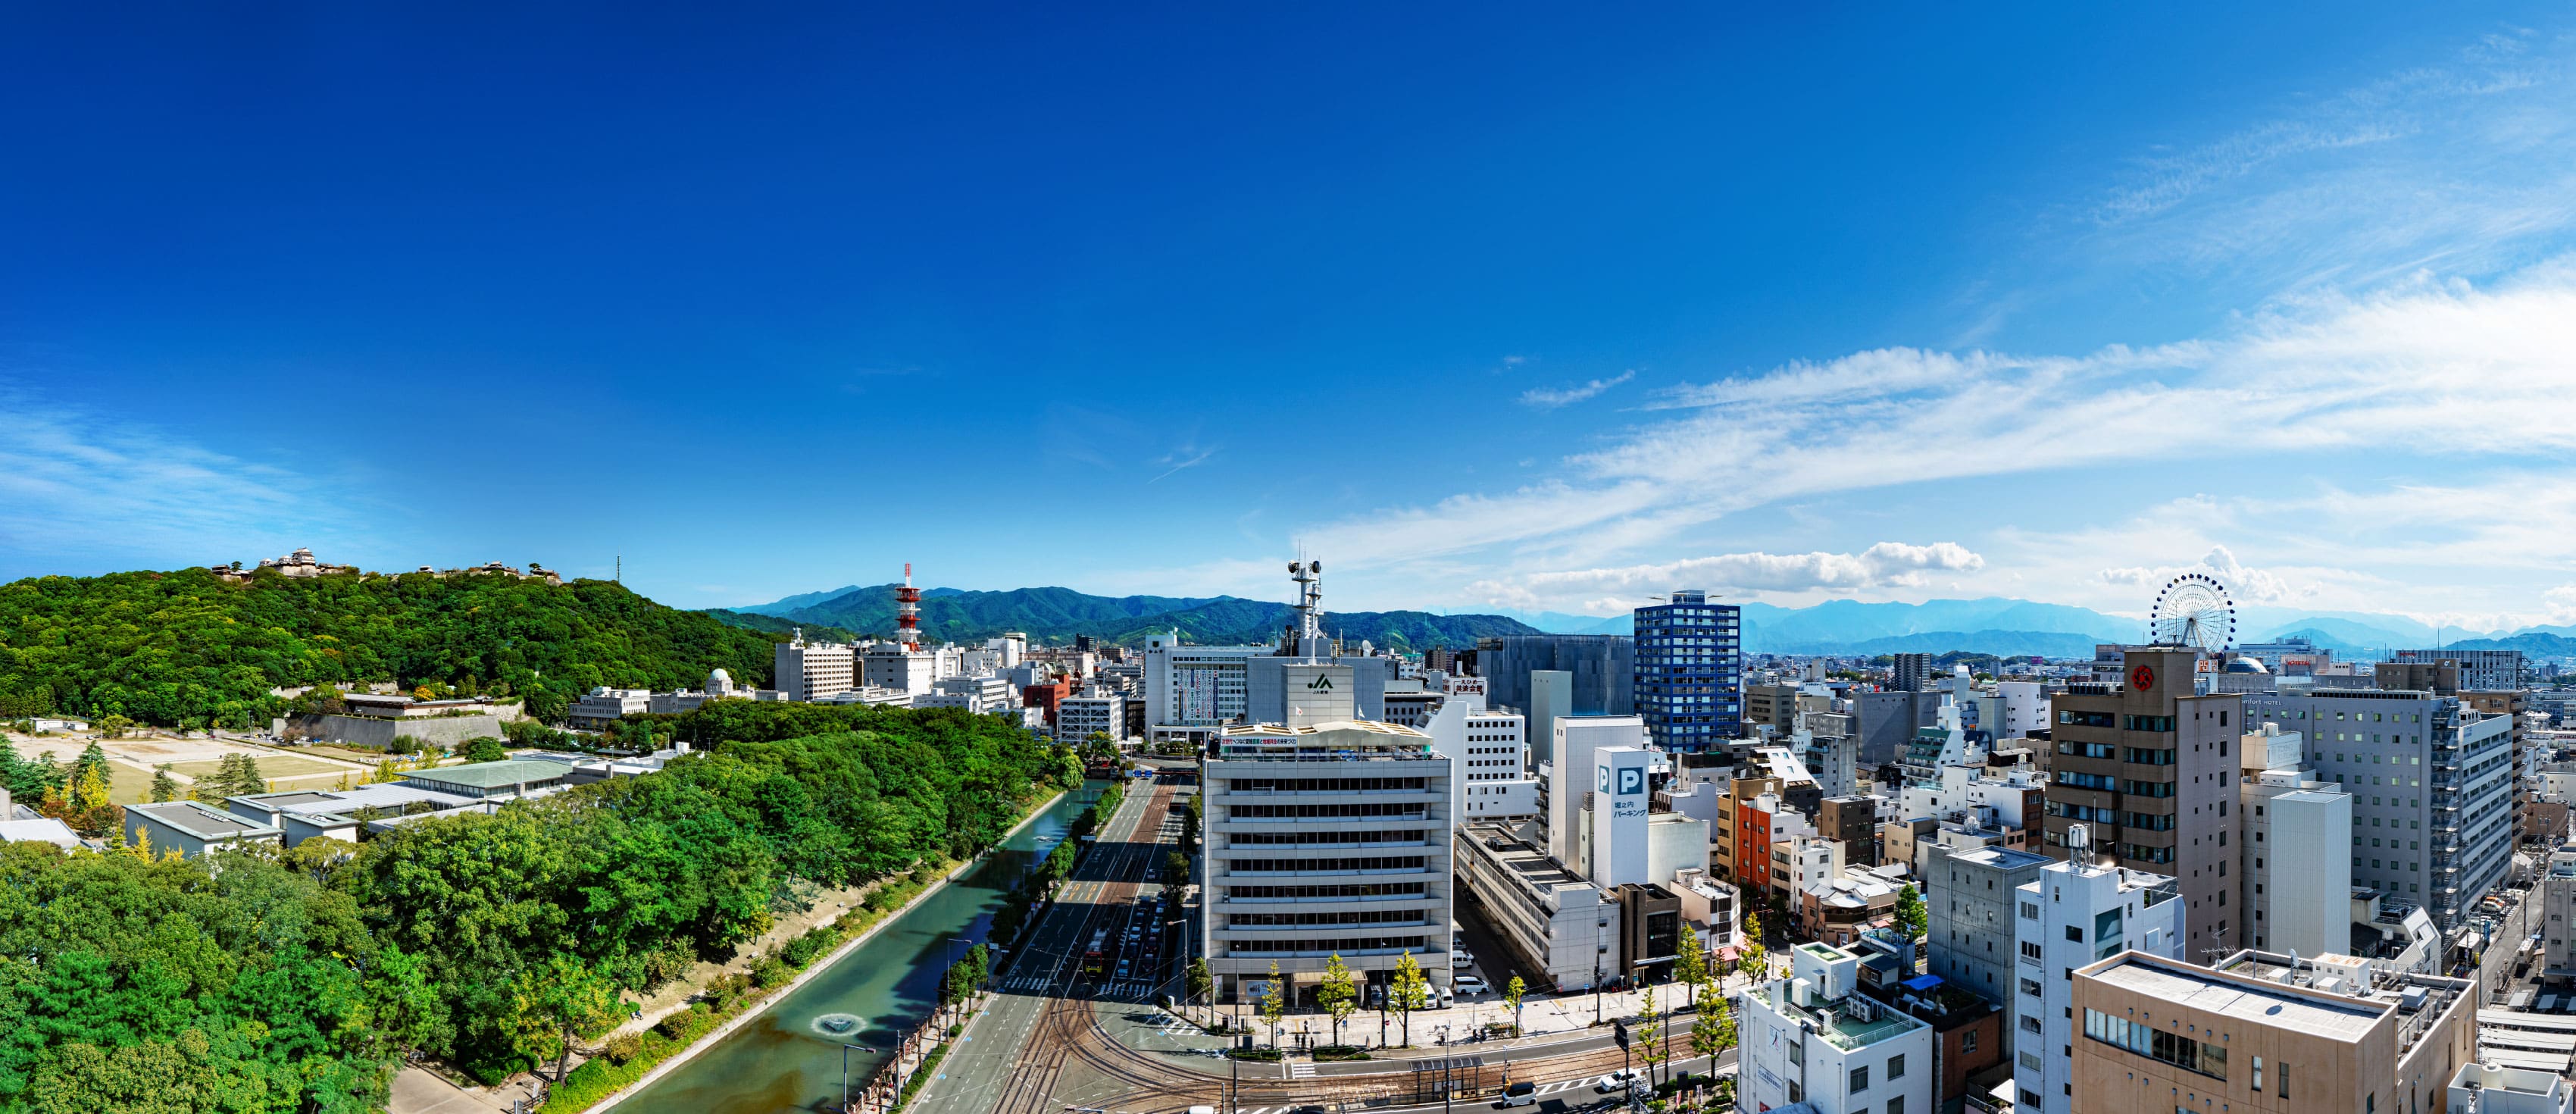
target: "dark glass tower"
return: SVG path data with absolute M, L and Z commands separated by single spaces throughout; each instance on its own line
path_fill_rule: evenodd
M 1652 740 L 1673 752 L 1697 752 L 1739 737 L 1742 723 L 1739 609 L 1736 605 L 1709 604 L 1702 591 L 1674 591 L 1668 603 L 1634 610 L 1634 709 L 1643 719 Z

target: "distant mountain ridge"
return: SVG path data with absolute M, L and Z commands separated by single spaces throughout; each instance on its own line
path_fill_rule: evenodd
M 972 643 L 1011 630 L 1058 643 L 1078 634 L 1130 645 L 1153 633 L 1176 630 L 1194 644 L 1268 644 L 1294 616 L 1288 604 L 1228 597 L 1093 596 L 1059 586 L 995 591 L 925 589 L 920 607 L 921 628 L 931 639 Z M 1495 615 L 1442 615 L 1418 611 L 1326 612 L 1325 629 L 1353 645 L 1364 639 L 1376 646 L 1418 651 L 1435 646 L 1469 647 L 1481 636 L 1539 633 L 1520 621 Z M 894 584 L 852 588 L 817 599 L 819 593 L 709 614 L 737 625 L 770 631 L 781 623 L 885 635 L 895 628 Z
M 1900 652 L 1967 652 L 2005 656 L 2088 657 L 2097 643 L 2131 643 L 2146 638 L 2146 622 L 2078 607 L 2002 597 L 1913 603 L 1834 600 L 1795 609 L 1755 601 L 1742 604 L 1744 648 L 1751 653 L 1868 656 Z M 1131 644 L 1152 632 L 1175 629 L 1199 644 L 1269 643 L 1293 616 L 1287 604 L 1230 597 L 1094 596 L 1060 586 L 996 591 L 924 589 L 923 626 L 935 639 L 973 641 L 1012 629 L 1057 642 L 1078 633 Z M 2375 658 L 2388 650 L 2441 644 L 2463 649 L 2513 648 L 2535 657 L 2576 657 L 2576 627 L 2535 627 L 2513 632 L 2480 632 L 2430 627 L 2404 616 L 2246 605 L 2238 607 L 2238 643 L 2269 642 L 2299 635 L 2346 658 Z M 1478 636 L 1510 634 L 1630 634 L 1633 617 L 1542 612 L 1516 615 L 1393 611 L 1328 613 L 1327 627 L 1347 639 L 1417 651 L 1433 646 L 1465 647 Z M 850 632 L 885 634 L 894 628 L 893 584 L 849 587 L 710 614 L 736 625 L 771 632 L 800 624 L 823 638 Z

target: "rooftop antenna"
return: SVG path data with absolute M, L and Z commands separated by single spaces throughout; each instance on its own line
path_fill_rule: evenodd
M 918 606 L 921 595 L 920 590 L 912 585 L 912 566 L 908 561 L 904 567 L 904 582 L 895 592 L 897 603 L 897 641 L 908 654 L 919 649 Z
M 616 571 L 612 582 L 622 583 L 622 554 L 615 557 L 616 563 Z

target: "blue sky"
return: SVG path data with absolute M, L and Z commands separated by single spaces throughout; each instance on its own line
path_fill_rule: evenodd
M 1334 606 L 1608 611 L 1677 585 L 1781 603 L 1998 594 L 2140 612 L 2162 575 L 2216 567 L 2250 600 L 2491 624 L 2576 619 L 2576 482 L 2565 467 L 2575 438 L 2576 12 L 2563 5 L 2317 5 L 1595 13 L 1552 6 L 1071 11 L 1057 7 L 377 10 L 0 14 L 0 577 L 259 559 L 301 545 L 370 567 L 528 560 L 627 582 L 669 603 L 710 607 L 895 576 L 909 559 L 929 584 L 1278 597 L 1297 546 L 1329 559 Z

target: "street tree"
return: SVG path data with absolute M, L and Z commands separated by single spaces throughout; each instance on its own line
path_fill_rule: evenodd
M 522 1052 L 534 1058 L 549 1050 L 557 1053 L 557 1083 L 566 1077 L 574 1037 L 600 1029 L 618 1017 L 619 994 L 614 984 L 601 972 L 575 957 L 557 953 L 541 965 L 525 970 L 512 984 L 511 1021 Z
M 1682 928 L 1673 971 L 1676 980 L 1692 988 L 1691 1005 L 1696 1006 L 1697 986 L 1707 977 L 1708 969 L 1701 938 L 1686 922 Z
M 1211 996 L 1214 988 L 1213 978 L 1204 956 L 1191 958 L 1185 972 L 1185 987 L 1190 999 L 1203 1002 Z
M 1285 1001 L 1277 963 L 1273 960 L 1269 967 L 1270 978 L 1259 1000 L 1260 1014 L 1270 1034 L 1270 1042 L 1274 1051 L 1278 1048 L 1278 1033 L 1285 1014 Z
M 1667 1057 L 1662 1042 L 1663 1024 L 1653 985 L 1649 983 L 1641 988 L 1640 1010 L 1638 1015 L 1640 1026 L 1637 1058 L 1644 1065 L 1648 1082 L 1654 1082 L 1656 1066 Z
M 1759 916 L 1748 912 L 1744 918 L 1743 927 L 1744 944 L 1741 949 L 1739 962 L 1742 969 L 1749 972 L 1752 979 L 1757 982 L 1766 981 L 1768 977 L 1768 951 L 1763 942 L 1763 929 Z
M 1727 1001 L 1723 996 L 1711 993 L 1709 1002 L 1700 1009 L 1689 1038 L 1690 1048 L 1696 1056 L 1710 1059 L 1715 1071 L 1715 1059 L 1736 1044 L 1736 1024 Z M 1702 988 L 1713 991 L 1713 987 Z
M 161 803 L 176 800 L 184 795 L 184 791 L 172 774 L 167 763 L 156 765 L 149 792 L 149 799 L 154 803 Z
M 1430 985 L 1420 965 L 1408 949 L 1400 958 L 1390 980 L 1389 992 L 1390 1002 L 1400 1011 L 1403 1021 L 1403 1044 L 1410 1048 L 1410 1015 L 1414 1010 L 1426 1008 L 1431 1000 Z
M 1520 975 L 1514 974 L 1505 985 L 1503 999 L 1512 1011 L 1513 1017 L 1513 1036 L 1522 1036 L 1521 1026 L 1522 1022 L 1521 1012 L 1526 990 L 1526 984 Z
M 1331 1015 L 1333 1027 L 1333 1044 L 1342 1045 L 1341 1033 L 1344 1023 L 1357 1007 L 1358 993 L 1352 972 L 1336 952 L 1330 955 L 1322 980 L 1316 992 L 1316 999 Z

